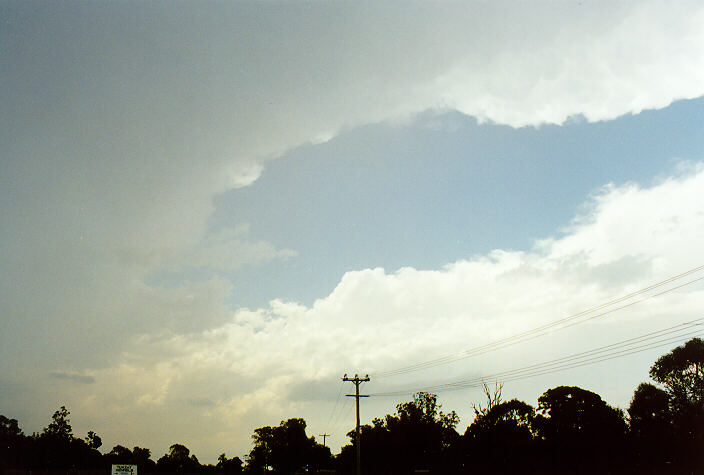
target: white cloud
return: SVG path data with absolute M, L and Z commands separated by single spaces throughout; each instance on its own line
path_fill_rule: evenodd
M 592 208 L 583 216 L 578 217 L 568 230 L 569 236 L 553 242 L 543 243 L 548 253 L 558 259 L 581 252 L 592 266 L 612 262 L 625 254 L 653 261 L 658 272 L 674 272 L 696 263 L 698 244 L 704 237 L 704 210 L 701 206 L 704 167 L 700 164 L 682 177 L 669 178 L 653 188 L 643 189 L 636 184 L 620 187 L 609 185 L 593 197 Z M 654 260 L 659 256 L 669 256 L 666 262 Z M 663 199 L 663 195 L 676 196 L 676 199 Z
M 347 272 L 332 293 L 309 306 L 274 300 L 268 308 L 235 310 L 226 324 L 204 332 L 137 342 L 125 349 L 124 362 L 95 374 L 96 385 L 101 388 L 99 400 L 116 409 L 115 415 L 129 413 L 134 405 L 158 412 L 184 405 L 184 401 L 208 401 L 208 405 L 191 403 L 188 409 L 210 424 L 208 434 L 194 435 L 186 423 L 174 426 L 173 437 L 188 438 L 189 446 L 200 454 L 211 450 L 209 434 L 216 434 L 243 453 L 248 450 L 248 435 L 254 427 L 276 423 L 283 417 L 305 416 L 311 426 L 326 430 L 342 371 L 366 373 L 391 369 L 480 345 L 580 311 L 701 264 L 704 253 L 704 166 L 649 187 L 608 185 L 593 196 L 583 214 L 560 236 L 542 242 L 529 252 L 499 250 L 432 271 L 404 268 L 389 274 L 381 268 Z M 693 285 L 537 341 L 427 372 L 392 380 L 374 381 L 367 386 L 376 390 L 387 385 L 416 386 L 461 376 L 488 374 L 606 344 L 704 315 L 704 291 L 700 285 Z M 625 404 L 638 381 L 645 380 L 649 355 L 634 362 L 629 360 L 606 367 L 606 371 L 627 371 L 624 378 L 607 378 L 597 371 L 559 373 L 539 380 L 540 390 L 567 381 L 595 389 L 616 404 Z M 509 383 L 505 392 L 508 397 L 537 397 L 529 383 Z M 366 402 L 366 418 L 393 410 L 389 401 Z M 459 407 L 447 405 L 467 416 L 473 395 L 464 396 Z M 344 442 L 338 433 L 334 443 Z
M 641 3 L 620 18 L 612 18 L 613 11 L 606 11 L 604 16 L 593 17 L 594 11 L 584 11 L 585 18 L 562 23 L 545 42 L 538 45 L 528 42 L 521 47 L 500 52 L 483 67 L 476 67 L 469 61 L 462 61 L 439 77 L 437 89 L 448 106 L 478 118 L 515 126 L 534 125 L 542 123 L 564 123 L 570 116 L 582 115 L 591 121 L 607 120 L 623 114 L 640 112 L 645 109 L 663 107 L 679 97 L 696 97 L 702 94 L 697 82 L 703 79 L 704 54 L 700 46 L 704 41 L 704 11 L 688 11 L 682 4 L 672 9 L 668 3 Z M 672 35 L 677 30 L 683 35 L 673 42 Z M 591 41 L 583 41 L 586 35 L 592 35 Z
M 563 313 L 569 309 L 554 297 L 556 291 L 577 293 L 573 307 L 605 296 L 584 286 L 598 267 L 626 258 L 647 264 L 631 264 L 640 274 L 629 282 L 645 282 L 688 261 L 685 250 L 702 242 L 698 215 L 688 214 L 701 198 L 687 180 L 673 180 L 652 190 L 690 190 L 674 215 L 667 199 L 634 187 L 607 191 L 596 199 L 593 224 L 583 223 L 542 250 L 529 253 L 496 253 L 433 272 L 367 270 L 346 274 L 334 292 L 310 308 L 279 302 L 266 309 L 236 311 L 234 317 L 224 302 L 230 294 L 230 284 L 218 278 L 172 290 L 146 285 L 147 276 L 180 263 L 224 269 L 295 255 L 293 251 L 232 235 L 210 236 L 208 222 L 216 193 L 253 183 L 262 172 L 263 163 L 302 143 L 325 141 L 345 128 L 387 120 L 402 120 L 429 108 L 453 108 L 481 119 L 514 126 L 559 123 L 580 113 L 590 120 L 603 120 L 704 94 L 704 7 L 697 2 L 587 3 L 581 5 L 474 3 L 413 4 L 402 10 L 374 3 L 351 9 L 311 9 L 304 5 L 250 7 L 236 3 L 208 11 L 197 5 L 151 11 L 158 6 L 113 6 L 103 11 L 62 6 L 46 16 L 8 8 L 2 35 L 8 68 L 3 89 L 0 238 L 4 279 L 0 285 L 0 302 L 3 361 L 13 361 L 0 375 L 9 379 L 24 371 L 79 375 L 89 367 L 115 415 L 134 402 L 132 395 L 143 389 L 141 404 L 165 403 L 176 374 L 195 375 L 192 353 L 222 351 L 222 370 L 250 378 L 269 372 L 250 392 L 249 405 L 266 395 L 274 408 L 288 372 L 309 378 L 329 376 L 342 367 L 372 367 L 443 346 L 460 345 L 551 317 L 540 313 L 516 322 L 514 313 L 528 305 Z M 137 356 L 152 351 L 183 362 L 183 371 L 161 361 L 149 367 L 112 364 L 131 343 Z M 99 370 L 126 384 L 114 398 Z M 9 408 L 34 418 L 20 397 Z M 161 416 L 156 412 L 123 419 L 136 423 Z M 55 398 L 45 385 L 33 391 Z M 32 352 L 23 351 L 27 340 L 36 343 Z M 145 333 L 154 340 L 134 340 Z M 455 340 L 445 341 L 448 327 Z M 269 357 L 253 357 L 265 349 Z M 199 400 L 196 393 L 182 399 Z

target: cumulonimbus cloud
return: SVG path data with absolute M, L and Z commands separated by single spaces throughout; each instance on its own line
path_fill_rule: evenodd
M 70 4 L 48 6 L 42 14 L 20 4 L 3 8 L 3 78 L 0 242 L 2 246 L 0 302 L 3 361 L 13 361 L 0 375 L 14 382 L 17 374 L 41 366 L 43 376 L 59 367 L 124 372 L 114 378 L 144 388 L 143 407 L 168 400 L 169 390 L 201 355 L 204 366 L 220 359 L 227 370 L 237 363 L 240 380 L 255 387 L 240 407 L 256 407 L 261 400 L 279 404 L 277 393 L 287 383 L 282 368 L 312 377 L 342 365 L 363 365 L 363 359 L 329 360 L 329 340 L 350 339 L 350 345 L 368 340 L 347 327 L 347 316 L 385 325 L 387 332 L 402 332 L 415 315 L 407 306 L 437 308 L 439 298 L 447 320 L 435 324 L 461 327 L 459 315 L 470 320 L 470 301 L 445 298 L 449 288 L 471 278 L 490 286 L 495 271 L 517 265 L 546 286 L 531 290 L 539 294 L 557 284 L 548 271 L 525 263 L 554 264 L 542 254 L 499 253 L 434 272 L 366 270 L 345 274 L 335 292 L 308 308 L 280 301 L 268 309 L 235 311 L 226 304 L 230 286 L 220 278 L 173 289 L 148 285 L 150 274 L 179 265 L 205 266 L 217 259 L 231 268 L 248 261 L 252 249 L 265 261 L 294 254 L 259 241 L 214 242 L 207 224 L 218 192 L 255 182 L 266 163 L 299 144 L 324 140 L 347 128 L 388 120 L 402 121 L 426 109 L 455 109 L 483 120 L 514 126 L 560 123 L 577 114 L 592 120 L 604 120 L 704 94 L 704 7 L 697 2 L 612 2 L 575 4 L 415 3 L 401 9 L 376 3 L 311 9 L 306 5 L 229 4 L 210 9 L 199 6 L 115 5 L 100 9 Z M 551 245 L 551 253 L 579 258 L 576 249 L 607 263 L 622 251 L 588 250 L 581 237 L 604 228 L 584 226 Z M 308 368 L 296 358 L 284 366 L 246 356 L 262 346 L 282 358 L 305 347 L 320 367 Z M 643 227 L 646 238 L 630 243 L 649 266 L 632 268 L 661 270 L 665 264 L 642 246 L 653 236 Z M 391 313 L 409 310 L 404 319 L 386 317 L 363 306 L 363 301 L 383 304 Z M 202 345 L 205 338 L 231 343 L 219 358 Z M 145 352 L 164 350 L 175 358 L 144 366 Z M 120 366 L 114 363 L 124 345 L 135 343 L 140 350 Z M 251 381 L 258 372 L 274 368 L 269 386 Z M 123 389 L 114 412 L 130 402 L 132 393 Z M 662 240 L 655 255 L 681 243 Z M 384 345 L 402 359 L 404 346 Z M 618 190 L 624 196 L 643 196 L 640 190 Z M 22 412 L 24 400 L 18 397 L 11 407 Z M 26 340 L 36 343 L 32 352 L 23 351 Z M 412 283 L 436 294 L 415 291 Z M 314 336 L 325 328 L 325 339 Z M 200 400 L 198 394 L 180 400 Z M 427 345 L 435 343 L 429 330 Z
M 95 401 L 114 401 L 120 413 L 134 407 L 157 414 L 177 406 L 195 412 L 245 452 L 249 435 L 242 426 L 277 422 L 281 414 L 304 415 L 311 425 L 326 426 L 342 368 L 371 373 L 397 368 L 486 343 L 562 318 L 674 275 L 697 264 L 691 257 L 704 255 L 704 199 L 704 167 L 698 165 L 648 188 L 635 185 L 607 186 L 594 195 L 583 213 L 561 235 L 537 243 L 530 251 L 494 251 L 485 256 L 454 262 L 439 270 L 404 268 L 390 273 L 381 268 L 352 271 L 343 276 L 334 291 L 309 306 L 276 300 L 267 308 L 235 310 L 224 325 L 203 332 L 138 340 L 125 351 L 120 364 L 98 372 L 99 398 L 84 401 L 86 410 L 101 412 Z M 543 337 L 540 342 L 493 353 L 488 357 L 443 367 L 439 373 L 420 373 L 375 383 L 377 388 L 416 385 L 468 375 L 476 376 L 507 369 L 526 364 L 569 354 L 704 315 L 704 293 L 700 285 L 689 285 L 680 290 L 607 315 L 579 327 L 575 332 Z M 616 388 L 610 382 L 608 395 L 627 400 L 636 383 Z M 208 441 L 188 432 L 191 446 L 207 451 Z M 385 410 L 379 401 L 367 404 L 367 411 Z M 200 401 L 207 397 L 209 404 L 184 406 L 182 401 Z M 580 384 L 597 384 L 598 378 L 581 377 Z M 628 377 L 636 381 L 645 376 L 631 370 Z M 513 383 L 511 390 L 521 396 L 522 385 Z

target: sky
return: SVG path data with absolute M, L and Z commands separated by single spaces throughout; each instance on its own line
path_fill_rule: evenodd
M 102 437 L 105 452 L 116 445 L 149 447 L 156 460 L 174 443 L 183 443 L 203 462 L 249 453 L 252 430 L 293 417 L 306 418 L 309 435 L 331 434 L 326 440 L 336 453 L 354 424 L 352 385 L 341 381 L 343 374 L 370 374 L 361 391 L 379 395 L 362 400 L 362 422 L 391 413 L 415 391 L 549 361 L 704 317 L 704 270 L 630 298 L 595 317 L 471 357 L 468 350 L 574 315 L 704 265 L 704 7 L 698 2 L 280 2 L 30 2 L 0 1 L 0 413 L 18 420 L 25 433 L 40 432 L 57 408 L 67 406 L 76 435 L 92 430 Z M 565 383 L 597 392 L 610 404 L 624 408 L 656 358 L 687 339 L 683 336 L 658 347 L 595 364 L 519 379 L 505 378 L 503 393 L 535 405 L 541 392 Z M 471 404 L 484 401 L 479 388 L 437 392 L 444 409 L 459 412 L 461 433 L 472 420 Z M 448 356 L 449 363 L 392 375 L 394 370 Z

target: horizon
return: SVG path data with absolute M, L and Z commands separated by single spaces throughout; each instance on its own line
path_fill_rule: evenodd
M 106 446 L 149 447 L 155 456 L 182 442 L 205 463 L 215 463 L 219 454 L 248 454 L 253 430 L 296 416 L 306 419 L 310 435 L 327 434 L 327 444 L 337 453 L 355 419 L 343 374 L 371 375 L 363 393 L 392 395 L 364 398 L 361 423 L 391 412 L 417 389 L 436 387 L 442 407 L 455 410 L 466 427 L 482 394 L 478 381 L 508 373 L 504 394 L 531 404 L 557 381 L 596 392 L 611 406 L 625 408 L 662 347 L 524 378 L 512 372 L 704 318 L 704 187 L 704 6 L 697 2 L 545 2 L 391 3 L 108 3 L 0 2 L 3 85 L 0 136 L 0 413 L 17 419 L 27 433 L 40 432 L 58 406 L 70 408 L 75 433 L 97 432 Z M 512 336 L 571 317 L 580 325 L 560 325 L 521 343 Z M 508 337 L 510 343 L 485 352 L 475 350 Z

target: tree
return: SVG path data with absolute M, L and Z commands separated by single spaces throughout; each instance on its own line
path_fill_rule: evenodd
M 625 433 L 625 423 L 622 411 L 611 407 L 603 401 L 599 395 L 590 391 L 577 387 L 560 386 L 556 388 L 548 390 L 539 397 L 538 412 L 536 428 L 541 437 L 547 440 L 558 441 L 573 441 L 588 442 L 602 438 L 606 434 L 617 436 Z
M 247 458 L 247 466 L 248 470 L 256 473 L 268 471 L 270 467 L 276 474 L 289 474 L 301 470 L 314 470 L 330 463 L 331 459 L 329 449 L 325 447 L 320 448 L 314 437 L 308 438 L 305 431 L 306 427 L 305 421 L 299 417 L 280 422 L 279 426 L 272 427 L 268 426 L 256 429 L 252 437 L 254 445 Z
M 598 394 L 578 387 L 560 386 L 546 391 L 538 400 L 537 414 L 532 425 L 537 433 L 547 446 L 547 451 L 556 455 L 554 462 L 572 467 L 581 467 L 588 471 L 595 471 L 594 463 L 598 461 L 603 465 L 613 465 L 621 455 L 620 451 L 626 434 L 626 426 L 623 412 L 606 404 Z
M 43 434 L 60 440 L 69 441 L 73 440 L 73 435 L 69 417 L 70 413 L 64 405 L 59 410 L 55 411 L 52 417 L 52 422 L 44 429 Z
M 484 415 L 488 412 L 495 406 L 501 403 L 502 399 L 503 383 L 500 384 L 496 382 L 492 391 L 486 383 L 487 382 L 482 381 L 483 391 L 486 397 L 487 401 L 486 407 L 482 407 L 481 403 L 478 404 L 472 403 L 472 408 L 476 416 Z
M 85 437 L 86 442 L 91 449 L 96 449 L 96 450 L 102 446 L 102 440 L 96 433 L 92 431 L 88 431 L 86 438 Z
M 468 428 L 466 433 L 471 437 L 478 438 L 487 438 L 492 441 L 500 441 L 504 443 L 514 443 L 532 440 L 531 425 L 535 412 L 532 406 L 522 401 L 513 398 L 512 400 L 495 405 L 484 414 L 477 416 L 473 422 Z
M 394 415 L 388 415 L 383 419 L 375 419 L 372 426 L 362 426 L 362 464 L 365 473 L 370 472 L 390 474 L 411 472 L 416 469 L 441 469 L 449 459 L 445 456 L 452 443 L 459 437 L 454 428 L 460 420 L 455 412 L 443 413 L 436 395 L 424 392 L 414 394 L 412 401 L 398 404 Z
M 19 427 L 17 419 L 10 419 L 3 415 L 0 415 L 0 437 L 7 438 L 12 438 L 17 437 L 22 435 L 22 431 Z
M 20 428 L 16 419 L 10 419 L 3 415 L 0 415 L 0 469 L 9 468 L 21 468 L 25 466 L 27 462 L 29 445 L 30 439 L 25 436 Z
M 671 352 L 660 357 L 649 370 L 651 378 L 664 386 L 669 398 L 669 406 L 675 435 L 674 439 L 678 460 L 685 461 L 688 469 L 693 470 L 704 470 L 704 401 L 704 341 L 698 338 L 693 338 L 681 346 L 675 348 Z
M 657 382 L 665 386 L 672 399 L 675 410 L 684 411 L 692 409 L 701 410 L 704 406 L 704 342 L 697 337 L 674 349 L 669 353 L 660 357 L 650 369 L 650 376 Z
M 73 435 L 69 417 L 70 413 L 64 405 L 59 410 L 55 411 L 48 426 L 44 428 L 42 434 L 34 440 L 34 453 L 35 464 L 39 464 L 38 468 L 73 468 L 76 463 L 76 458 L 73 453 L 72 449 L 77 447 L 81 450 L 81 446 L 72 446 Z
M 74 438 L 69 418 L 70 412 L 63 406 L 54 413 L 51 421 L 41 434 L 35 434 L 30 437 L 24 436 L 18 425 L 16 420 L 0 416 L 0 467 L 22 469 L 99 469 L 102 465 L 102 455 L 84 439 Z M 93 440 L 93 445 L 99 445 L 99 438 L 92 430 L 86 440 Z
M 131 464 L 133 459 L 133 455 L 129 448 L 125 447 L 121 445 L 116 445 L 104 456 L 109 460 L 111 464 Z
M 657 467 L 664 468 L 664 464 L 668 463 L 673 459 L 674 439 L 675 434 L 670 407 L 670 398 L 668 393 L 649 383 L 641 383 L 635 391 L 628 410 L 629 418 L 629 435 L 634 461 L 644 467 Z
M 132 463 L 137 464 L 140 471 L 152 471 L 156 468 L 156 464 L 151 458 L 151 453 L 150 449 L 136 446 L 132 450 Z
M 185 446 L 181 444 L 175 444 L 171 445 L 168 453 L 163 456 L 157 461 L 156 466 L 158 470 L 162 471 L 182 473 L 190 473 L 198 471 L 200 464 L 196 456 L 190 454 L 190 450 Z
M 242 460 L 238 457 L 233 457 L 232 459 L 228 459 L 224 452 L 219 456 L 216 468 L 219 472 L 230 474 L 235 473 L 241 473 L 243 464 Z
M 386 416 L 386 426 L 392 434 L 398 434 L 401 440 L 412 442 L 407 448 L 414 447 L 418 450 L 417 454 L 432 458 L 439 455 L 459 435 L 454 431 L 459 419 L 454 410 L 446 414 L 441 411 L 441 405 L 437 403 L 437 396 L 426 392 L 419 392 L 414 395 L 412 401 L 397 405 L 397 416 Z
M 503 471 L 508 473 L 517 472 L 525 472 L 533 441 L 531 426 L 535 412 L 533 407 L 522 401 L 514 399 L 510 401 L 495 403 L 483 411 L 477 411 L 475 406 L 476 417 L 463 436 L 465 449 L 465 464 L 481 471 L 490 472 Z M 491 394 L 485 385 L 485 392 L 489 397 Z M 474 458 L 474 454 L 482 455 Z
M 151 458 L 151 453 L 150 449 L 136 446 L 131 450 L 121 445 L 115 445 L 104 457 L 106 464 L 133 464 L 138 465 L 138 473 L 153 471 L 156 467 L 156 463 Z M 172 460 L 167 458 L 162 463 L 161 469 L 166 466 L 170 468 L 177 467 Z M 189 450 L 184 447 L 187 452 Z
M 658 439 L 671 436 L 671 420 L 672 418 L 669 405 L 669 397 L 668 393 L 649 383 L 641 383 L 635 391 L 628 410 L 630 425 L 629 429 L 632 436 L 641 439 L 649 439 L 654 437 Z
M 362 457 L 363 473 L 393 474 L 394 457 L 389 452 L 390 437 L 384 419 L 378 418 L 374 418 L 371 425 L 365 424 L 360 426 L 360 438 L 362 449 Z M 353 429 L 347 433 L 351 443 L 343 447 L 338 455 L 336 461 L 339 473 L 356 473 L 356 447 L 355 430 Z

